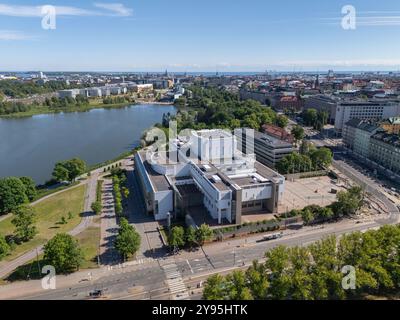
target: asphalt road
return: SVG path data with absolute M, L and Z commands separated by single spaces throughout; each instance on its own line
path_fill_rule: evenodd
M 89 299 L 89 292 L 93 290 L 104 290 L 105 298 L 110 299 L 171 299 L 175 296 L 169 291 L 166 282 L 166 276 L 161 266 L 172 262 L 176 264 L 185 284 L 192 286 L 189 291 L 193 290 L 201 280 L 205 280 L 208 275 L 216 272 L 220 273 L 226 270 L 230 271 L 234 268 L 242 268 L 244 264 L 248 265 L 254 260 L 263 259 L 265 252 L 278 245 L 292 246 L 309 244 L 332 234 L 339 236 L 346 233 L 380 227 L 380 222 L 373 222 L 362 224 L 358 224 L 353 221 L 344 221 L 341 225 L 331 224 L 320 227 L 310 227 L 299 230 L 286 230 L 282 239 L 265 242 L 257 242 L 262 236 L 248 238 L 247 243 L 242 239 L 220 244 L 212 245 L 205 248 L 205 254 L 200 250 L 194 253 L 184 253 L 170 258 L 142 264 L 131 268 L 110 270 L 98 279 L 94 281 L 87 281 L 56 290 L 44 291 L 29 295 L 25 294 L 21 289 L 21 294 L 17 293 L 19 299 L 48 300 L 73 299 Z M 194 281 L 194 277 L 200 277 Z

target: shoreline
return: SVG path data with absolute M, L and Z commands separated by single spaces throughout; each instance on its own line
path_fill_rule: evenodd
M 44 106 L 40 106 L 29 111 L 0 115 L 0 119 L 19 119 L 32 117 L 38 115 L 46 115 L 64 113 L 86 112 L 91 110 L 98 109 L 120 109 L 131 106 L 140 105 L 140 104 L 147 105 L 162 105 L 169 106 L 174 105 L 174 103 L 158 102 L 148 102 L 136 101 L 136 102 L 113 104 L 90 105 L 79 108 L 66 109 L 62 109 L 54 110 Z

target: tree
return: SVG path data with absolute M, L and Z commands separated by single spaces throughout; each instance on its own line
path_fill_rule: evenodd
M 25 188 L 25 192 L 29 200 L 32 201 L 36 198 L 37 194 L 36 186 L 34 181 L 32 178 L 28 177 L 21 177 L 20 179 L 23 184 L 24 184 Z
M 100 202 L 101 201 L 96 201 L 92 203 L 91 208 L 96 215 L 100 214 L 102 210 L 102 206 Z
M 11 177 L 10 178 L 0 179 L 0 214 L 4 214 L 9 213 L 13 211 L 21 205 L 28 202 L 29 200 L 26 194 L 26 188 L 22 181 L 19 178 Z
M 293 127 L 291 131 L 291 134 L 294 136 L 296 143 L 299 141 L 303 140 L 305 133 L 303 127 L 297 125 Z
M 56 181 L 57 180 L 59 182 L 68 181 L 69 179 L 69 171 L 66 169 L 62 163 L 57 163 L 53 171 L 52 175 Z
M 341 191 L 337 193 L 337 202 L 333 204 L 333 208 L 335 215 L 339 217 L 342 216 L 355 214 L 362 205 L 363 201 L 363 192 L 361 187 L 356 186 L 351 188 L 347 191 Z
M 289 253 L 290 265 L 291 267 L 289 272 L 291 281 L 290 286 L 289 295 L 291 299 L 298 300 L 310 300 L 312 297 L 312 281 L 309 270 L 311 264 L 310 259 L 308 248 L 297 246 L 289 249 Z
M 265 266 L 269 275 L 269 281 L 270 285 L 268 294 L 270 298 L 279 300 L 288 298 L 291 284 L 291 280 L 290 276 L 288 272 L 290 264 L 289 257 L 289 250 L 283 246 L 279 246 L 274 248 L 266 253 L 266 259 Z
M 35 226 L 34 227 L 36 213 L 32 207 L 28 205 L 22 205 L 14 210 L 14 218 L 10 221 L 15 227 L 15 234 L 18 240 L 24 242 L 31 240 L 37 234 L 37 230 Z
M 246 116 L 243 121 L 242 126 L 243 127 L 247 127 L 255 130 L 259 130 L 260 128 L 260 121 L 257 117 L 256 114 L 253 114 Z
M 140 236 L 133 226 L 131 226 L 125 218 L 122 218 L 120 224 L 120 229 L 115 241 L 115 247 L 120 254 L 123 258 L 125 260 L 130 256 L 135 254 L 139 249 L 141 241 Z
M 196 231 L 196 237 L 197 243 L 201 246 L 207 241 L 211 239 L 213 235 L 213 232 L 210 227 L 206 224 L 202 224 Z
M 228 298 L 227 295 L 227 284 L 225 278 L 218 274 L 217 274 L 210 276 L 207 280 L 207 281 L 203 291 L 203 299 L 206 300 L 224 300 Z
M 281 174 L 292 174 L 302 172 L 307 172 L 311 170 L 312 168 L 312 164 L 311 160 L 307 155 L 299 154 L 295 152 L 293 153 L 288 155 L 283 158 L 277 163 L 276 167 Z
M 301 214 L 304 224 L 306 225 L 313 221 L 315 217 L 314 216 L 313 212 L 309 209 L 307 207 L 304 211 L 303 209 Z
M 303 120 L 306 126 L 313 126 L 315 125 L 318 118 L 318 113 L 316 109 L 311 108 L 306 110 L 305 110 L 302 115 Z
M 339 240 L 338 256 L 342 265 L 349 265 L 355 267 L 356 277 L 356 290 L 354 293 L 360 294 L 363 292 L 370 292 L 378 289 L 382 283 L 386 287 L 393 287 L 390 276 L 382 266 L 382 262 L 379 258 L 381 250 L 371 231 L 364 234 L 360 232 L 355 232 L 344 236 Z
M 327 167 L 328 166 L 332 163 L 333 157 L 332 151 L 329 149 L 324 147 L 311 152 L 310 157 L 312 161 L 315 168 Z
M 247 286 L 247 282 L 245 274 L 242 271 L 238 270 L 240 271 L 235 271 L 231 274 L 229 274 L 226 278 L 228 294 L 229 294 L 229 300 L 253 300 L 253 297 L 250 290 Z
M 253 261 L 253 264 L 247 269 L 246 274 L 247 281 L 252 297 L 257 300 L 262 299 L 266 299 L 267 297 L 268 289 L 269 285 L 266 273 L 265 272 L 265 265 L 261 264 L 256 261 Z
M 0 261 L 7 255 L 10 249 L 10 248 L 4 237 L 1 234 L 0 237 Z
M 282 127 L 280 128 L 284 128 L 288 125 L 289 121 L 287 117 L 283 115 L 279 115 L 275 117 L 277 118 L 276 119 L 275 121 L 277 126 Z
M 185 232 L 183 227 L 179 226 L 176 226 L 171 229 L 168 240 L 170 247 L 175 248 L 179 248 L 184 246 L 185 244 Z
M 337 255 L 337 240 L 336 236 L 331 236 L 312 244 L 308 247 L 314 264 L 311 267 L 310 271 L 313 284 L 313 298 L 318 300 L 325 299 L 343 299 L 345 296 L 345 292 L 342 286 L 342 281 L 343 275 L 340 270 L 341 269 L 340 262 Z
M 321 131 L 325 125 L 326 125 L 328 121 L 329 115 L 326 111 L 319 111 L 317 114 L 317 118 L 313 126 L 315 130 Z
M 313 143 L 309 142 L 310 141 L 303 140 L 299 150 L 300 154 L 306 155 L 310 154 L 316 150 L 316 148 Z
M 73 159 L 61 162 L 56 163 L 55 167 L 53 171 L 53 176 L 56 180 L 60 182 L 63 181 L 68 181 L 73 182 L 76 178 L 84 173 L 86 169 L 86 163 L 82 160 L 78 158 L 73 158 Z
M 78 245 L 78 241 L 70 235 L 64 233 L 60 233 L 51 239 L 44 247 L 44 260 L 50 265 L 54 266 L 57 273 L 68 273 L 78 269 L 81 265 L 83 258 L 83 254 L 81 250 Z
M 122 192 L 125 198 L 128 198 L 130 193 L 129 189 L 125 187 L 122 187 Z
M 185 235 L 186 242 L 189 246 L 191 248 L 197 244 L 196 241 L 196 230 L 193 226 L 189 226 L 186 230 Z

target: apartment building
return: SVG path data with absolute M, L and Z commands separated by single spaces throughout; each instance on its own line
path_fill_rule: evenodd
M 328 113 L 329 117 L 328 116 L 328 121 L 330 124 L 334 124 L 336 115 L 337 100 L 333 97 L 325 95 L 314 95 L 306 98 L 304 108 L 305 110 L 310 109 L 315 109 L 318 111 L 323 111 Z
M 346 123 L 343 129 L 343 141 L 346 146 L 357 154 L 363 157 L 368 158 L 370 155 L 371 135 L 372 136 L 381 129 L 378 124 L 365 120 L 361 120 L 357 118 L 351 120 Z
M 385 119 L 396 116 L 400 114 L 400 104 L 390 101 L 379 101 L 371 100 L 367 101 L 361 100 L 350 100 L 338 102 L 336 109 L 335 122 L 335 128 L 338 133 L 342 133 L 344 125 L 350 120 L 356 118 L 363 120 L 372 120 L 377 121 Z
M 383 167 L 395 173 L 400 174 L 400 138 L 398 134 L 391 134 L 383 132 L 378 132 L 371 137 L 370 154 L 370 159 L 381 165 Z
M 280 139 L 267 133 L 263 133 L 252 130 L 252 135 L 254 135 L 254 139 L 245 139 L 248 135 L 249 129 L 244 128 L 235 130 L 235 134 L 237 138 L 239 143 L 243 147 L 242 152 L 246 154 L 250 154 L 255 153 L 257 161 L 271 168 L 275 168 L 277 164 L 281 159 L 295 151 L 293 144 L 286 140 Z

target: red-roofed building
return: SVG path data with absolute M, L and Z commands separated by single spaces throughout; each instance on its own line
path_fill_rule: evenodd
M 294 136 L 290 134 L 283 128 L 273 125 L 266 124 L 262 126 L 262 128 L 263 132 L 271 136 L 276 138 L 290 143 L 294 143 Z
M 296 111 L 300 111 L 303 109 L 304 105 L 304 101 L 296 96 L 282 96 L 277 102 L 275 106 L 275 109 L 279 111 L 289 110 Z

